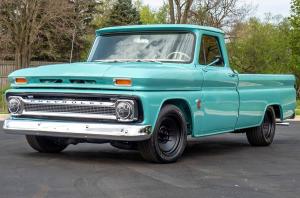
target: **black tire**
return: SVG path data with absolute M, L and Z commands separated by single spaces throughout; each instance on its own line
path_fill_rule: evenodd
M 276 120 L 275 113 L 273 107 L 268 107 L 265 114 L 262 124 L 260 126 L 248 129 L 247 129 L 246 133 L 248 141 L 252 146 L 269 146 L 273 141 L 275 134 L 276 124 Z
M 30 146 L 35 150 L 42 153 L 58 153 L 64 150 L 68 145 L 69 144 L 66 144 L 63 138 L 52 137 L 38 136 L 31 135 L 27 135 L 26 138 L 27 141 Z
M 146 141 L 140 142 L 138 145 L 139 150 L 144 159 L 152 162 L 161 163 L 169 163 L 177 161 L 181 156 L 186 146 L 187 142 L 187 126 L 184 115 L 179 108 L 173 105 L 165 105 L 159 114 L 153 133 L 150 139 Z

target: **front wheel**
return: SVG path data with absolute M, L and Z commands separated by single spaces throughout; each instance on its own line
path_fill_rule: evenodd
M 150 139 L 146 141 L 140 142 L 138 146 L 143 158 L 149 161 L 160 163 L 169 163 L 174 162 L 178 160 L 182 154 L 186 146 L 187 138 L 187 126 L 184 115 L 179 108 L 173 105 L 167 105 L 162 108 L 160 113 L 155 127 L 152 135 Z
M 53 137 L 36 136 L 32 135 L 27 135 L 26 138 L 27 141 L 30 146 L 35 150 L 42 153 L 58 153 L 64 150 L 68 145 L 69 144 L 66 144 L 63 138 Z
M 247 129 L 246 133 L 248 141 L 252 146 L 269 146 L 273 141 L 275 135 L 276 123 L 275 113 L 273 107 L 268 107 L 265 114 L 262 124 L 260 126 L 248 129 Z

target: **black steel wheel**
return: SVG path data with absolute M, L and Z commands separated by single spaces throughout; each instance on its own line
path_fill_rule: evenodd
M 181 130 L 176 118 L 171 115 L 166 115 L 168 116 L 164 117 L 158 130 L 158 145 L 161 151 L 162 152 L 166 155 L 169 155 L 173 153 L 177 148 L 179 144 L 180 136 L 180 130 Z
M 248 141 L 251 145 L 256 146 L 266 146 L 270 145 L 273 141 L 275 135 L 276 123 L 275 113 L 273 107 L 268 107 L 265 114 L 262 124 L 260 126 L 248 129 L 247 129 L 246 133 Z
M 142 155 L 146 160 L 154 162 L 163 163 L 167 163 L 174 162 L 178 160 L 182 154 L 185 148 L 187 140 L 187 127 L 185 119 L 183 114 L 179 108 L 173 105 L 167 105 L 162 108 L 160 113 L 155 127 L 152 135 L 150 139 L 139 143 L 139 149 Z
M 26 138 L 27 141 L 30 146 L 35 150 L 42 153 L 58 153 L 64 150 L 68 145 L 65 140 L 64 138 L 53 137 L 37 136 L 31 135 L 27 135 Z

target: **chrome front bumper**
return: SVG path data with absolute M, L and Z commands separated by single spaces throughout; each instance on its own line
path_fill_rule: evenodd
M 126 124 L 88 123 L 78 122 L 52 121 L 29 120 L 15 119 L 11 118 L 4 121 L 3 129 L 4 129 L 6 133 L 13 134 L 29 135 L 48 136 L 58 137 L 77 138 L 97 139 L 106 140 L 133 141 L 140 141 L 145 140 L 150 138 L 152 130 L 150 125 Z

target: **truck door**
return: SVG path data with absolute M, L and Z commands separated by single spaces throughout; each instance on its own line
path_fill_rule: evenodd
M 202 35 L 201 47 L 199 59 L 199 69 L 203 69 L 204 79 L 201 97 L 201 101 L 202 119 L 197 123 L 200 123 L 200 130 L 198 135 L 201 135 L 209 133 L 215 133 L 233 130 L 237 121 L 239 106 L 239 96 L 237 91 L 238 77 L 229 66 L 223 36 L 218 34 L 214 35 L 207 35 Z

